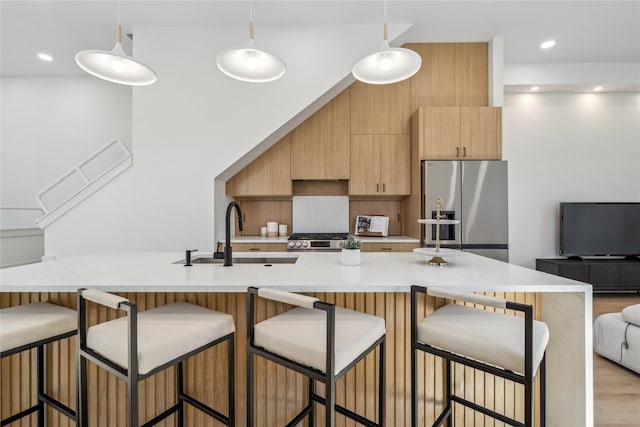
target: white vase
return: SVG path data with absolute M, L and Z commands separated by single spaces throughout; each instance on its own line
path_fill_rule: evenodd
M 342 264 L 346 266 L 356 266 L 360 265 L 361 261 L 361 256 L 360 249 L 342 249 Z

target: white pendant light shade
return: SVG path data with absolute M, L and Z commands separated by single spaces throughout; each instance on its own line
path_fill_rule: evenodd
M 354 66 L 352 70 L 352 75 L 358 80 L 370 84 L 389 84 L 398 82 L 406 79 L 417 73 L 421 66 L 422 60 L 419 54 L 409 49 L 401 48 L 391 48 L 388 43 L 387 4 L 385 0 L 384 5 L 384 20 L 383 43 L 381 49 L 359 60 Z
M 223 73 L 238 80 L 249 82 L 268 82 L 276 80 L 285 74 L 286 68 L 285 64 L 282 59 L 276 55 L 266 51 L 255 48 L 253 38 L 251 38 L 247 47 L 235 47 L 224 50 L 217 55 L 217 66 Z
M 116 35 L 116 43 L 112 51 L 100 50 L 85 50 L 78 52 L 75 56 L 75 60 L 78 66 L 88 73 L 99 78 L 115 83 L 133 86 L 143 86 L 153 84 L 157 79 L 156 73 L 152 69 L 129 56 L 125 53 L 121 43 L 121 28 L 118 24 Z
M 285 74 L 286 68 L 284 61 L 275 54 L 256 48 L 254 44 L 253 1 L 250 1 L 249 26 L 249 42 L 247 46 L 229 48 L 224 50 L 217 55 L 217 66 L 223 73 L 235 79 L 242 81 L 260 83 L 273 81 L 278 79 Z
M 420 69 L 422 61 L 420 55 L 410 49 L 389 47 L 388 42 L 385 40 L 381 49 L 359 60 L 352 69 L 352 73 L 357 80 L 370 84 L 389 84 L 398 82 L 406 79 L 412 76 Z

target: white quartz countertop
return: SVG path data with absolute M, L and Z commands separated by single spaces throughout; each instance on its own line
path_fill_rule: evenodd
M 0 291 L 5 292 L 72 292 L 81 287 L 94 288 L 114 292 L 244 292 L 248 286 L 269 286 L 291 291 L 326 292 L 408 292 L 412 284 L 431 286 L 450 286 L 469 291 L 554 292 L 591 292 L 590 285 L 468 253 L 448 259 L 450 265 L 442 267 L 428 265 L 425 256 L 414 253 L 363 253 L 361 266 L 341 266 L 341 252 L 288 253 L 284 252 L 260 253 L 258 257 L 298 257 L 296 264 L 274 264 L 269 267 L 259 264 L 235 264 L 229 268 L 218 264 L 195 264 L 191 267 L 183 267 L 184 253 L 102 253 L 70 257 L 0 270 Z M 233 257 L 255 257 L 259 254 L 235 252 Z M 211 252 L 193 254 L 194 259 L 200 256 L 211 257 Z
M 415 238 L 404 236 L 373 237 L 370 236 L 355 236 L 364 243 L 370 242 L 371 243 L 418 243 L 421 241 Z M 289 236 L 277 237 L 247 236 L 238 236 L 231 239 L 231 243 L 286 243 Z

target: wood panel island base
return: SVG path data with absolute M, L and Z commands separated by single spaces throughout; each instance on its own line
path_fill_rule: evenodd
M 340 253 L 272 253 L 273 256 L 298 256 L 295 264 L 237 264 L 227 268 L 214 264 L 200 264 L 187 268 L 176 262 L 184 258 L 178 253 L 121 253 L 88 255 L 0 270 L 2 308 L 43 299 L 75 309 L 77 288 L 86 287 L 117 293 L 135 302 L 143 310 L 177 301 L 186 301 L 232 314 L 236 324 L 236 406 L 238 425 L 246 425 L 246 286 L 266 286 L 313 295 L 327 302 L 385 318 L 387 331 L 386 366 L 386 426 L 410 426 L 410 284 L 453 287 L 459 290 L 483 292 L 522 302 L 535 304 L 537 317 L 548 324 L 551 338 L 547 351 L 547 424 L 551 426 L 593 426 L 591 320 L 591 286 L 471 254 L 458 257 L 446 267 L 428 267 L 425 257 L 412 253 L 363 253 L 361 266 L 347 267 L 340 265 Z M 256 364 L 256 426 L 282 426 L 305 405 L 307 383 L 301 376 L 258 357 Z M 453 374 L 457 393 L 497 411 L 522 419 L 523 390 L 519 385 L 457 365 Z M 226 347 L 205 352 L 186 363 L 188 392 L 220 409 L 226 406 Z M 377 355 L 375 351 L 337 383 L 337 399 L 340 404 L 374 419 L 376 415 Z M 91 426 L 125 426 L 124 414 L 116 409 L 126 398 L 125 383 L 89 364 Z M 1 403 L 2 417 L 32 402 L 31 390 L 35 385 L 31 370 L 36 358 L 28 354 L 2 360 Z M 53 355 L 48 386 L 52 395 L 75 408 L 75 342 L 74 338 L 49 347 Z M 419 359 L 420 425 L 431 425 L 443 402 L 443 363 L 426 354 Z M 170 369 L 147 380 L 140 386 L 140 418 L 147 420 L 173 404 L 175 373 Z M 460 407 L 455 407 L 455 426 L 499 425 L 482 415 Z M 284 304 L 260 300 L 255 313 L 258 321 L 291 308 Z M 213 426 L 218 424 L 188 407 L 186 426 Z M 91 324 L 113 318 L 117 313 L 94 305 L 88 314 Z M 419 310 L 426 315 L 446 302 L 437 298 L 426 298 Z M 49 426 L 68 426 L 67 421 L 50 413 Z M 338 415 L 337 426 L 354 426 Z M 316 411 L 318 423 L 323 423 L 322 411 Z M 162 425 L 173 426 L 176 420 L 169 418 Z

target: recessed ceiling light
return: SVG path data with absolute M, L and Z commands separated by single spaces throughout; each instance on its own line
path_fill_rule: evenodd
M 603 86 L 596 86 L 592 89 L 595 91 L 602 91 L 604 89 Z
M 537 86 L 532 86 L 530 90 L 534 92 L 539 90 L 539 87 Z
M 543 49 L 547 49 L 552 48 L 556 44 L 555 40 L 548 40 L 541 43 L 540 48 Z
M 46 53 L 38 53 L 37 55 L 40 60 L 47 62 L 51 62 L 53 61 L 53 57 L 50 55 Z

